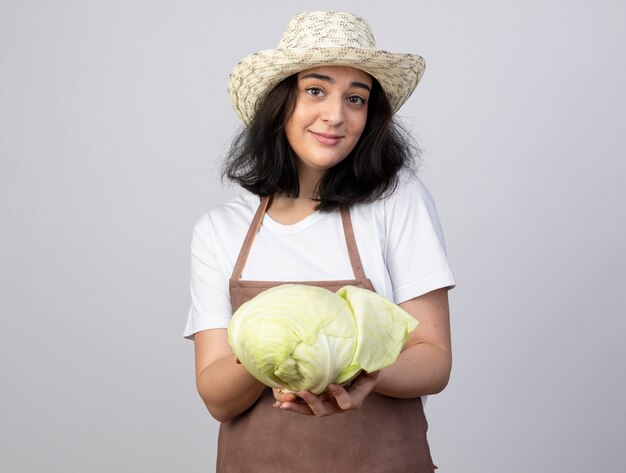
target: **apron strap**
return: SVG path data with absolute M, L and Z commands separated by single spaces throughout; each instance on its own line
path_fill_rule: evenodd
M 264 215 L 268 206 L 271 201 L 271 196 L 263 196 L 247 233 L 241 248 L 231 276 L 231 280 L 240 280 L 252 245 L 256 235 L 259 229 Z M 362 265 L 355 237 L 348 207 L 343 206 L 340 210 L 346 243 L 352 268 L 356 279 L 366 279 Z
M 341 206 L 341 215 L 345 238 L 353 271 L 356 279 L 364 280 L 367 279 L 364 272 L 361 261 L 355 237 L 349 210 L 347 206 Z
M 260 204 L 254 216 L 241 248 L 231 276 L 231 280 L 241 280 L 243 269 L 247 260 L 254 239 L 259 229 L 266 210 L 271 200 L 271 196 L 263 196 L 261 199 Z

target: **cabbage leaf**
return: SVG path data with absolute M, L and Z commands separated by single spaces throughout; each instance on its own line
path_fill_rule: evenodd
M 320 287 L 297 284 L 284 284 L 264 291 L 240 307 L 233 316 L 228 327 L 228 339 L 233 351 L 241 363 L 257 380 L 268 386 L 294 392 L 308 390 L 316 394 L 322 393 L 330 383 L 343 384 L 355 378 L 362 370 L 373 372 L 390 365 L 396 360 L 410 334 L 418 325 L 418 321 L 397 305 L 371 291 L 353 286 L 345 286 L 335 293 Z

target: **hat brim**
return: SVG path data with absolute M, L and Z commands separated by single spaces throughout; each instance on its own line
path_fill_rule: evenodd
M 425 63 L 421 56 L 413 54 L 392 53 L 384 50 L 340 47 L 334 48 L 321 48 L 295 49 L 286 50 L 278 49 L 260 51 L 245 58 L 235 66 L 230 76 L 228 89 L 234 109 L 244 123 L 249 125 L 261 100 L 280 82 L 291 75 L 304 70 L 328 65 L 353 67 L 364 71 L 376 78 L 385 92 L 394 113 L 403 105 L 412 93 L 424 73 Z

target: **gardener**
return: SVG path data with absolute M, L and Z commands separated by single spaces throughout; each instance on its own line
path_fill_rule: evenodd
M 390 53 L 376 48 L 370 26 L 357 15 L 335 12 L 307 12 L 294 16 L 276 49 L 249 55 L 233 68 L 228 87 L 234 108 L 245 126 L 232 145 L 225 164 L 225 175 L 250 192 L 212 209 L 197 222 L 192 239 L 192 303 L 184 335 L 195 342 L 197 388 L 209 411 L 220 423 L 217 462 L 218 473 L 309 472 L 433 472 L 433 466 L 426 437 L 427 428 L 421 397 L 440 392 L 446 385 L 452 368 L 447 290 L 454 284 L 435 207 L 427 190 L 411 170 L 415 159 L 413 143 L 392 116 L 410 96 L 424 72 L 424 61 L 419 55 Z M 348 386 L 330 385 L 326 392 L 317 396 L 309 392 L 285 393 L 265 387 L 238 363 L 226 339 L 230 316 L 240 305 L 266 289 L 286 282 L 297 282 L 336 290 L 349 284 L 369 289 L 396 303 L 420 321 L 395 363 L 377 372 L 361 375 Z

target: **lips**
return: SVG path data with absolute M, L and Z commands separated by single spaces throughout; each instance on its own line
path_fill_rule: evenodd
M 327 146 L 333 146 L 337 144 L 342 138 L 342 136 L 333 134 L 315 132 L 311 131 L 312 136 L 320 143 Z

